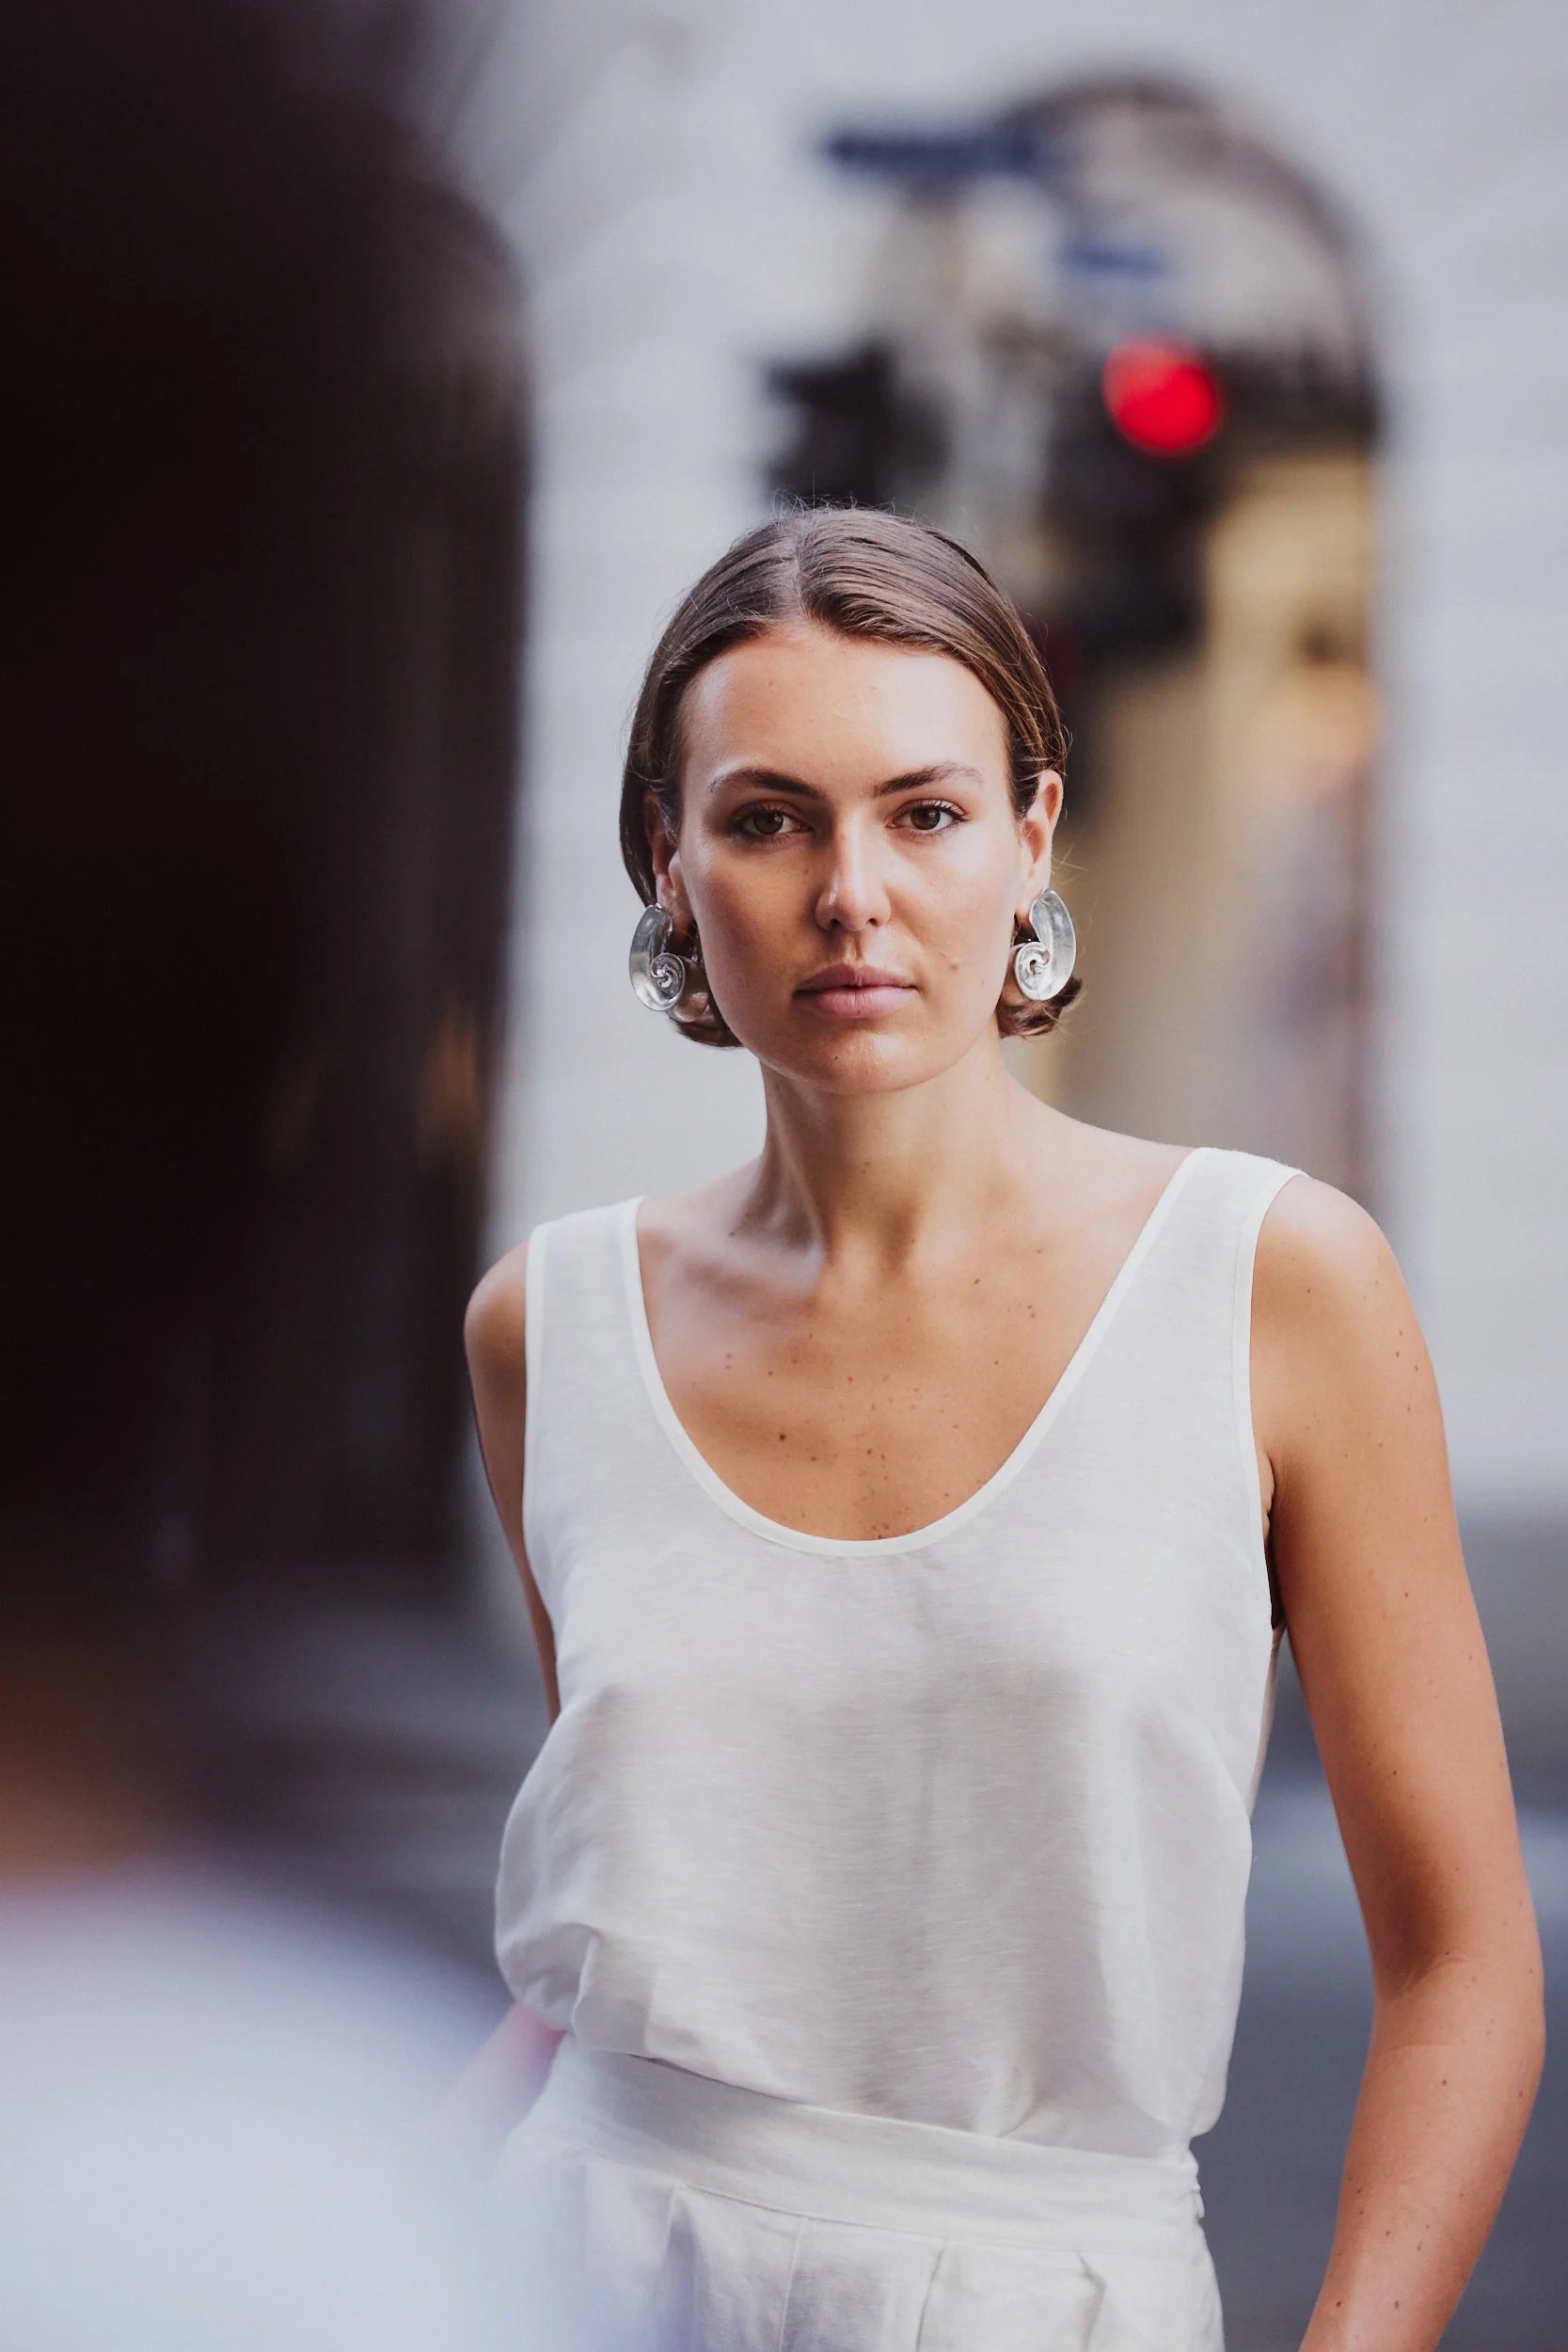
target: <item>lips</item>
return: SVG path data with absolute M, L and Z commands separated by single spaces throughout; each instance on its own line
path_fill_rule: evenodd
M 901 1010 L 908 997 L 915 993 L 913 984 L 899 975 L 875 965 L 840 963 L 815 974 L 796 993 L 812 1008 L 813 1019 L 836 1024 L 866 1024 Z
M 803 993 L 886 988 L 907 989 L 911 984 L 900 975 L 875 966 L 840 964 L 828 968 L 806 982 L 798 993 Z

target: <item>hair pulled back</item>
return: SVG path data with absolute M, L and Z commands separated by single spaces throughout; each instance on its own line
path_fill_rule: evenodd
M 936 527 L 879 509 L 823 505 L 785 510 L 738 537 L 684 596 L 661 634 L 647 667 L 633 716 L 623 778 L 620 841 L 626 869 L 645 905 L 657 897 L 656 879 L 644 826 L 644 793 L 653 792 L 672 841 L 679 834 L 683 755 L 682 707 L 686 690 L 706 663 L 780 622 L 811 621 L 844 635 L 944 654 L 970 670 L 1000 707 L 1006 726 L 1015 814 L 1022 818 L 1034 801 L 1040 770 L 1065 771 L 1066 737 L 1056 701 L 1038 650 L 1011 601 L 974 555 Z M 1004 1036 L 1037 1035 L 1053 1027 L 1083 984 L 1075 973 L 1053 1000 L 999 1002 L 996 1020 Z M 693 984 L 683 1000 L 675 1025 L 698 1042 L 721 1045 L 739 1043 L 705 988 Z

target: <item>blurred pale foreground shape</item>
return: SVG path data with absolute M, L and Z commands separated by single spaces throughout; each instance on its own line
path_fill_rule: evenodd
M 325 1922 L 297 1900 L 218 1870 L 160 1861 L 10 1884 L 0 1898 L 0 2335 L 7 2352 L 488 2352 L 503 2341 L 471 2184 L 436 2159 L 424 2129 L 451 2081 L 488 2026 L 468 1979 Z

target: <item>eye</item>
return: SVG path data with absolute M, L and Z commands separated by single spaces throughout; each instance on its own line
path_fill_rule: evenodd
M 752 820 L 783 819 L 786 823 L 794 821 L 794 813 L 786 808 L 775 805 L 744 809 L 731 823 L 729 831 L 746 840 L 769 840 L 784 837 L 782 827 L 776 830 L 768 824 L 768 829 L 759 832 L 749 830 Z
M 963 812 L 952 804 L 942 801 L 931 801 L 915 804 L 905 813 L 911 817 L 946 816 L 956 822 L 963 821 Z M 946 831 L 952 829 L 950 825 L 917 823 L 913 828 L 917 833 L 927 834 Z

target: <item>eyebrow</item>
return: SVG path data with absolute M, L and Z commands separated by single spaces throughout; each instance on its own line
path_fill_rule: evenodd
M 785 792 L 811 803 L 826 805 L 831 796 L 807 782 L 764 767 L 743 764 L 721 771 L 709 784 L 706 796 L 712 797 L 727 787 L 738 784 L 766 789 Z M 876 786 L 872 798 L 880 799 L 911 790 L 942 784 L 978 786 L 984 782 L 978 771 L 963 763 L 944 761 L 902 772 Z

